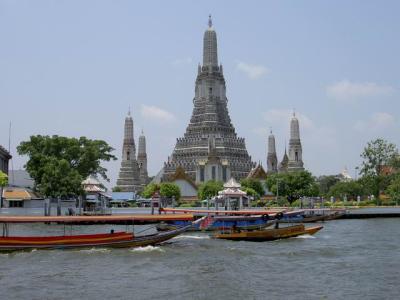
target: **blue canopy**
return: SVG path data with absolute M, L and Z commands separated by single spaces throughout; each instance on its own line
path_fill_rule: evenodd
M 134 192 L 112 192 L 112 199 L 115 200 L 130 201 L 135 200 L 136 196 Z

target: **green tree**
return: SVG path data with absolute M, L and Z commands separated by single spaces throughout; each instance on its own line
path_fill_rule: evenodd
M 8 185 L 8 178 L 7 174 L 3 172 L 0 169 L 0 187 L 6 187 L 4 186 Z
M 8 178 L 7 174 L 3 172 L 0 169 L 0 208 L 4 207 L 3 206 L 3 188 L 8 185 Z
M 155 183 L 149 183 L 144 189 L 142 193 L 141 193 L 144 198 L 151 198 L 155 192 L 160 190 L 160 185 L 159 185 Z
M 299 172 L 295 172 L 279 173 L 270 175 L 267 179 L 266 184 L 269 190 L 277 196 L 278 191 L 280 196 L 286 196 L 290 204 L 291 203 L 303 196 L 317 196 L 319 191 L 315 179 L 310 172 L 306 171 L 301 171 Z
M 262 197 L 265 193 L 262 183 L 258 180 L 252 179 L 244 179 L 240 181 L 242 187 L 245 188 L 250 188 L 255 191 L 258 195 L 258 197 Z
M 112 188 L 112 192 L 122 192 L 122 188 L 118 186 L 116 186 Z
M 386 165 L 391 165 L 397 159 L 399 154 L 397 149 L 395 145 L 386 141 L 382 139 L 377 139 L 372 141 L 368 142 L 361 155 L 363 159 L 362 167 L 360 173 L 364 176 L 369 176 L 373 181 L 373 193 L 378 199 L 383 184 L 382 167 Z
M 390 166 L 392 166 L 395 170 L 399 171 L 400 169 L 400 153 L 396 153 L 398 154 L 396 155 L 392 158 L 390 162 Z
M 343 199 L 346 196 L 348 200 L 356 200 L 358 195 L 359 196 L 364 195 L 363 190 L 363 189 L 360 183 L 356 181 L 350 181 L 346 182 L 339 182 L 330 188 L 329 192 L 329 196 L 333 196 L 334 197 Z
M 215 181 L 211 180 L 200 185 L 198 189 L 198 197 L 201 201 L 202 200 L 213 197 L 217 195 L 219 191 L 223 190 L 223 183 L 219 181 Z
M 363 196 L 366 196 L 373 195 L 375 190 L 375 178 L 372 176 L 363 176 L 356 181 L 360 184 L 362 193 L 359 195 Z
M 174 197 L 177 202 L 179 200 L 181 195 L 179 186 L 174 183 L 166 182 L 164 182 L 160 184 L 160 195 L 167 198 L 171 198 Z
M 35 182 L 36 188 L 44 195 L 48 197 L 67 196 L 76 196 L 83 193 L 82 189 L 81 182 L 90 175 L 99 175 L 107 181 L 106 170 L 101 164 L 104 161 L 116 160 L 115 156 L 110 153 L 115 150 L 104 141 L 100 140 L 90 140 L 85 137 L 75 138 L 62 137 L 57 135 L 51 136 L 45 136 L 37 135 L 31 136 L 29 141 L 21 142 L 17 148 L 19 155 L 26 155 L 29 157 L 25 167 L 28 172 Z
M 397 206 L 400 200 L 400 174 L 397 174 L 392 180 L 386 190 L 386 193 L 391 197 L 392 201 L 396 201 Z
M 339 182 L 339 178 L 337 176 L 331 175 L 323 175 L 325 176 L 321 176 L 317 179 L 317 183 L 319 188 L 319 194 L 322 195 L 327 195 L 331 187 L 335 185 L 335 184 Z
M 250 187 L 244 187 L 240 189 L 247 193 L 247 195 L 253 197 L 255 201 L 256 200 L 260 199 L 260 196 L 258 192 L 252 188 Z

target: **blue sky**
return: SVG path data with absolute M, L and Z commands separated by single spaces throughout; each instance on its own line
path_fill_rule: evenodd
M 266 140 L 270 126 L 275 133 L 279 160 L 283 155 L 285 140 L 289 139 L 289 119 L 294 108 L 299 116 L 305 166 L 315 174 L 338 174 L 346 165 L 353 177 L 355 165 L 360 163 L 359 155 L 367 141 L 381 136 L 399 146 L 400 78 L 399 1 L 141 1 L 22 1 L 0 0 L 0 102 L 1 106 L 0 129 L 0 144 L 8 147 L 8 125 L 12 121 L 12 150 L 14 168 L 21 168 L 26 160 L 16 154 L 15 146 L 33 134 L 56 134 L 105 140 L 116 149 L 115 154 L 120 157 L 123 133 L 123 124 L 129 105 L 133 112 L 136 139 L 142 128 L 146 134 L 150 175 L 154 175 L 173 150 L 176 138 L 183 135 L 191 114 L 197 65 L 202 59 L 202 39 L 210 12 L 218 36 L 219 60 L 224 66 L 230 114 L 239 136 L 245 137 L 248 150 L 254 161 L 266 162 Z M 113 186 L 116 180 L 120 161 L 106 164 Z

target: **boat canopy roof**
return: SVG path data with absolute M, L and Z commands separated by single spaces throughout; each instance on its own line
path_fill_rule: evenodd
M 280 212 L 285 213 L 285 209 L 280 209 L 274 210 L 276 209 L 268 210 L 263 209 L 253 210 L 209 210 L 203 209 L 205 210 L 197 209 L 186 209 L 162 208 L 162 211 L 167 212 L 183 213 L 200 214 L 219 214 L 240 215 L 274 215 Z
M 100 223 L 125 222 L 134 223 L 151 222 L 172 221 L 176 220 L 193 221 L 193 214 L 166 214 L 160 215 L 140 214 L 125 214 L 123 215 L 116 215 L 94 216 L 0 216 L 0 223 L 48 223 L 52 222 L 59 223 L 69 223 L 74 224 L 78 223 L 85 224 Z

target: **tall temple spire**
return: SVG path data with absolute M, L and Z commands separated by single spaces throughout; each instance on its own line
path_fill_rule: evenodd
M 146 140 L 142 129 L 142 133 L 139 137 L 138 150 L 138 155 L 137 159 L 139 167 L 139 173 L 140 181 L 141 185 L 145 186 L 148 182 L 147 160 L 146 144 Z
M 136 153 L 134 138 L 134 127 L 133 120 L 130 113 L 130 109 L 129 109 L 127 117 L 125 119 L 124 131 L 123 156 L 125 159 L 130 160 L 131 157 L 135 157 Z
M 295 112 L 293 112 L 293 116 L 290 123 L 290 140 L 299 139 L 300 139 L 299 124 L 299 122 L 295 114 Z
M 216 180 L 227 181 L 231 176 L 238 180 L 245 178 L 255 165 L 251 160 L 246 148 L 244 139 L 237 136 L 228 112 L 225 80 L 222 71 L 222 66 L 218 66 L 217 45 L 217 37 L 212 23 L 211 16 L 209 16 L 209 23 L 203 38 L 203 64 L 198 67 L 195 85 L 195 95 L 193 99 L 193 111 L 189 124 L 183 137 L 177 139 L 176 145 L 170 158 L 164 164 L 163 181 L 173 177 L 178 168 L 182 168 L 189 177 L 197 184 L 210 180 Z
M 271 129 L 268 139 L 268 145 L 267 164 L 267 172 L 272 173 L 273 173 L 277 172 L 278 168 L 278 162 L 276 153 L 275 138 Z
M 302 158 L 302 147 L 300 137 L 299 122 L 294 111 L 293 112 L 293 116 L 290 123 L 290 131 L 289 150 L 289 154 L 288 171 L 299 171 L 304 170 Z
M 205 31 L 203 41 L 203 66 L 218 66 L 217 47 L 217 38 L 216 33 L 212 26 L 211 14 L 209 17 L 209 26 L 207 30 Z
M 124 137 L 123 142 L 122 153 L 121 166 L 117 182 L 117 186 L 124 192 L 132 192 L 136 191 L 140 189 L 139 174 L 139 169 L 138 164 L 136 158 L 136 151 L 134 137 L 134 127 L 133 120 L 131 116 L 130 107 L 128 113 L 125 119 L 124 130 Z
M 284 155 L 281 162 L 279 163 L 278 170 L 280 173 L 285 172 L 287 172 L 288 164 L 289 159 L 287 154 L 286 139 L 285 142 L 285 146 Z

